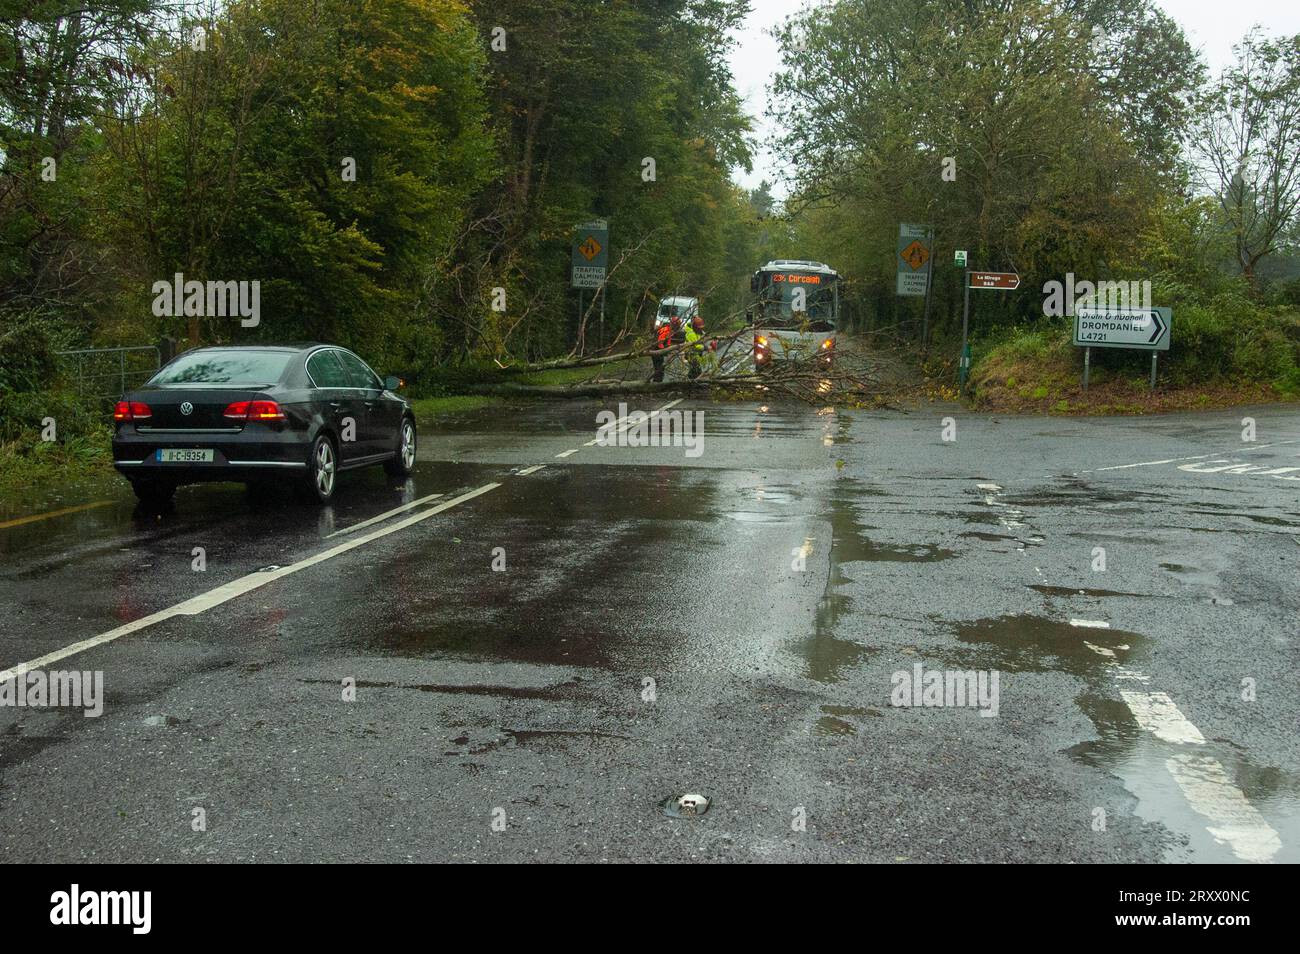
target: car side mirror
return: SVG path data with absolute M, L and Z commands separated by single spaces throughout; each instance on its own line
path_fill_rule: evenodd
M 403 386 L 404 382 L 396 376 L 390 375 L 384 379 L 384 386 L 386 390 L 392 391 L 396 391 Z

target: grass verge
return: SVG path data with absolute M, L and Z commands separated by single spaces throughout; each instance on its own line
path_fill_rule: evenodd
M 1295 317 L 1257 317 L 1230 330 L 1221 327 L 1230 320 L 1208 316 L 1204 310 L 1187 315 L 1181 326 L 1175 313 L 1173 350 L 1160 353 L 1155 391 L 1149 388 L 1150 354 L 1120 349 L 1093 349 L 1089 390 L 1083 391 L 1083 349 L 1073 346 L 1070 326 L 1062 322 L 1010 329 L 997 338 L 976 344 L 971 379 L 972 403 L 981 410 L 1068 415 L 1140 414 L 1222 408 L 1248 404 L 1300 401 L 1300 374 L 1296 369 Z

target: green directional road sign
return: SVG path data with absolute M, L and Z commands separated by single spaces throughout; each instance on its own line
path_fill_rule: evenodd
M 607 221 L 602 219 L 584 223 L 575 231 L 572 252 L 571 286 L 575 288 L 600 288 L 605 281 L 608 259 L 609 233 Z
M 1109 309 L 1100 307 L 1080 306 L 1075 309 L 1074 342 L 1075 346 L 1092 347 L 1129 348 L 1156 351 L 1169 350 L 1171 337 L 1172 311 L 1167 307 Z

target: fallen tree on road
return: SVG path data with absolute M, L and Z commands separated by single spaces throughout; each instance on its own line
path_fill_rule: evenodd
M 743 395 L 752 393 L 757 397 L 789 396 L 808 403 L 885 403 L 887 391 L 864 356 L 848 345 L 838 352 L 829 366 L 812 363 L 777 363 L 760 371 L 754 369 L 752 345 L 740 343 L 752 330 L 744 326 L 730 335 L 705 337 L 699 342 L 676 345 L 666 349 L 636 348 L 613 353 L 525 364 L 503 369 L 504 373 L 527 373 L 608 365 L 626 366 L 626 362 L 637 361 L 636 376 L 604 379 L 598 374 L 590 379 L 566 384 L 544 385 L 502 380 L 481 383 L 472 389 L 474 393 L 529 397 L 591 398 L 627 394 Z M 688 352 L 701 342 L 706 346 L 699 376 L 688 377 Z M 649 380 L 650 361 L 643 361 L 656 355 L 663 358 L 668 372 L 663 382 Z M 709 347 L 709 342 L 717 342 L 716 352 Z

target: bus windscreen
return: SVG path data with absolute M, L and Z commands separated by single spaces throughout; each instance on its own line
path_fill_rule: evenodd
M 833 274 L 785 271 L 765 273 L 764 287 L 760 292 L 760 301 L 767 305 L 762 309 L 765 323 L 771 326 L 809 323 L 833 328 L 838 317 L 838 302 L 835 286 L 837 276 Z M 802 303 L 802 311 L 796 311 L 796 305 Z

